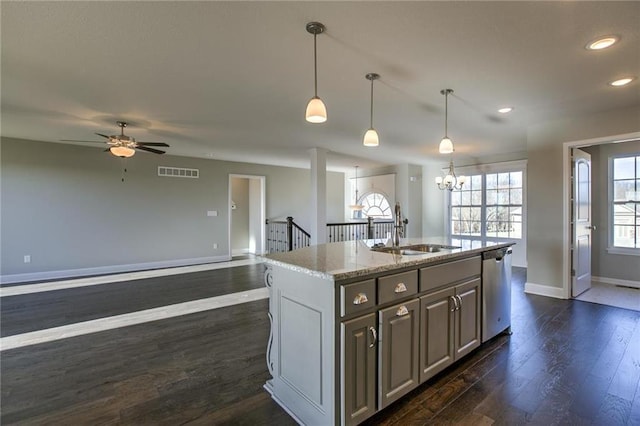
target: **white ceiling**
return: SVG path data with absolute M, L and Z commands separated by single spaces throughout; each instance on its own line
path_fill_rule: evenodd
M 2 74 L 2 136 L 58 142 L 62 139 L 101 140 L 94 132 L 117 134 L 116 119 L 131 122 L 125 133 L 139 140 L 169 142 L 168 154 L 251 162 L 308 167 L 310 147 L 328 148 L 330 170 L 404 163 L 448 162 L 436 152 L 444 132 L 444 99 L 439 90 L 450 87 L 456 92 L 449 98 L 449 134 L 456 146 L 456 158 L 467 161 L 499 154 L 526 152 L 526 127 L 548 120 L 640 105 L 640 85 L 638 80 L 623 88 L 611 88 L 606 82 L 625 75 L 640 76 L 640 2 L 182 2 L 3 2 L 1 6 Z M 328 107 L 328 122 L 318 125 L 304 121 L 305 105 L 313 94 L 313 37 L 304 28 L 308 21 L 324 22 L 328 31 L 318 36 L 318 93 Z M 362 137 L 369 124 L 370 82 L 363 76 L 372 71 L 382 76 L 375 84 L 375 122 L 382 144 L 377 148 L 362 147 Z M 599 35 L 618 34 L 622 41 L 605 51 L 586 51 L 585 44 Z M 516 109 L 509 115 L 500 115 L 495 111 L 506 104 Z

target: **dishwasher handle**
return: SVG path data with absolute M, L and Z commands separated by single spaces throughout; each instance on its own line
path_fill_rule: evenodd
M 507 256 L 512 254 L 512 250 L 509 246 L 508 248 L 493 250 L 487 251 L 482 253 L 482 260 L 490 260 L 494 259 L 497 263 L 501 261 Z

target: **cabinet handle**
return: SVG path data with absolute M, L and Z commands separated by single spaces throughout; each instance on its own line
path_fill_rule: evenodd
M 458 301 L 458 310 L 461 309 L 462 305 L 462 299 L 460 295 L 457 295 L 455 296 Z
M 451 312 L 457 311 L 458 309 L 458 302 L 455 296 L 451 296 L 450 298 L 453 302 L 453 308 L 450 309 Z
M 368 299 L 366 294 L 364 293 L 358 293 L 355 297 L 353 301 L 354 306 L 355 305 L 358 305 L 363 304 L 368 302 Z
M 403 283 L 401 282 L 397 284 L 394 290 L 395 293 L 400 293 L 408 291 L 406 285 Z
M 372 342 L 373 343 L 369 344 L 369 348 L 373 348 L 377 343 L 377 332 L 375 328 L 373 327 L 369 327 L 369 331 L 371 334 L 372 338 Z
M 405 305 L 403 305 L 399 307 L 396 313 L 396 316 L 404 316 L 409 314 L 409 312 Z

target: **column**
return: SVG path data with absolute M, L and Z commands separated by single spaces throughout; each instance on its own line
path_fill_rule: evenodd
M 311 245 L 326 243 L 326 158 L 327 150 L 322 148 L 314 148 L 310 150 L 311 176 L 310 201 Z

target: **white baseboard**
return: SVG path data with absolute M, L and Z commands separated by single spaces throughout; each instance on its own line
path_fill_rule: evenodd
M 624 280 L 612 278 L 592 276 L 592 281 L 596 281 L 602 283 L 621 286 L 631 287 L 636 288 L 640 288 L 640 281 Z
M 539 284 L 528 282 L 526 282 L 524 290 L 526 294 L 531 294 L 562 299 L 566 299 L 563 288 L 559 287 L 555 287 Z
M 233 249 L 232 252 L 232 256 L 244 255 L 245 254 L 250 254 L 250 249 L 248 248 L 243 248 L 241 249 Z
M 48 271 L 5 275 L 0 275 L 0 283 L 4 284 L 25 282 L 77 277 L 139 271 L 145 270 L 196 265 L 200 264 L 230 261 L 231 259 L 227 254 L 220 256 L 215 256 L 196 258 L 141 263 L 133 264 L 115 265 L 87 268 Z

